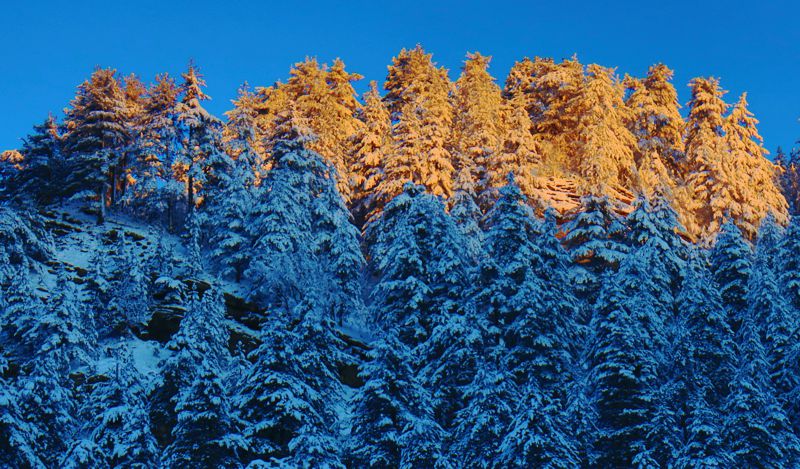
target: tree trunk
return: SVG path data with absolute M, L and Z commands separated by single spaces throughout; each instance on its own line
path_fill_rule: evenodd
M 188 213 L 192 213 L 194 209 L 194 193 L 193 180 L 193 176 L 189 175 L 188 178 L 187 202 L 188 208 L 187 206 Z
M 107 183 L 101 183 L 99 198 L 99 208 L 97 216 L 97 224 L 102 225 L 105 220 L 105 211 L 106 199 Z

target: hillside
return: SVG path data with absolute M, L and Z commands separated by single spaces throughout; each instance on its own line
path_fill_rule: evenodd
M 794 467 L 800 464 L 800 323 L 800 219 L 789 214 L 797 156 L 768 161 L 744 96 L 730 108 L 716 79 L 694 79 L 686 118 L 680 114 L 668 68 L 656 64 L 646 78 L 619 78 L 606 67 L 539 58 L 519 61 L 501 89 L 487 72 L 489 58 L 471 53 L 456 83 L 420 48 L 402 51 L 393 61 L 381 94 L 375 83 L 361 100 L 353 92 L 354 75 L 338 60 L 328 67 L 311 60 L 295 65 L 287 82 L 242 93 L 224 122 L 204 110 L 204 81 L 192 64 L 179 85 L 163 74 L 149 87 L 132 75 L 121 80 L 111 69 L 98 69 L 80 86 L 62 122 L 52 117 L 32 131 L 19 151 L 5 153 L 0 168 L 0 467 L 411 467 Z

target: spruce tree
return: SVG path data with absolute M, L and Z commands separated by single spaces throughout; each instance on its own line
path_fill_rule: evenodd
M 20 151 L 24 159 L 24 164 L 20 171 L 8 181 L 3 182 L 4 187 L 3 192 L 15 198 L 23 200 L 29 199 L 37 202 L 46 204 L 52 202 L 60 193 L 61 188 L 57 186 L 58 177 L 63 176 L 63 161 L 61 155 L 61 148 L 62 144 L 55 118 L 51 115 L 41 124 L 34 126 L 32 133 L 23 139 L 23 145 Z
M 453 441 L 450 447 L 450 457 L 453 462 L 468 467 L 500 467 L 500 450 L 513 417 L 512 402 L 517 393 L 512 377 L 501 368 L 486 359 L 473 380 L 472 385 L 463 393 L 467 404 L 457 415 L 452 429 Z
M 711 253 L 711 260 L 714 278 L 719 289 L 724 304 L 727 309 L 729 321 L 732 329 L 736 332 L 741 321 L 741 316 L 747 309 L 747 286 L 752 270 L 752 249 L 738 228 L 732 221 L 728 221 L 722 227 Z
M 454 169 L 448 145 L 452 130 L 453 111 L 449 96 L 451 86 L 445 69 L 436 67 L 431 58 L 421 47 L 410 50 L 403 49 L 393 60 L 384 86 L 387 91 L 386 100 L 394 123 L 392 133 L 394 148 L 385 165 L 385 177 L 377 189 L 385 203 L 400 193 L 404 184 L 408 182 L 423 185 L 433 194 L 448 197 L 452 194 L 452 180 Z
M 390 332 L 375 344 L 370 355 L 370 362 L 366 363 L 363 370 L 366 382 L 358 391 L 353 400 L 354 415 L 348 452 L 350 463 L 357 467 L 439 467 L 445 463 L 442 447 L 444 432 L 433 418 L 431 397 L 416 379 L 410 365 L 410 351 L 406 345 L 394 338 L 395 332 Z
M 378 280 L 371 293 L 378 323 L 399 329 L 402 341 L 412 347 L 424 342 L 430 335 L 434 326 L 450 314 L 458 311 L 469 275 L 460 234 L 453 221 L 445 212 L 443 203 L 438 198 L 424 192 L 422 187 L 407 184 L 403 193 L 387 205 L 380 217 L 368 226 L 366 235 L 371 262 L 370 271 Z
M 777 167 L 765 157 L 769 153 L 763 146 L 763 140 L 756 127 L 758 121 L 749 110 L 745 92 L 733 107 L 723 126 L 729 153 L 726 158 L 727 167 L 732 174 L 727 183 L 732 186 L 733 198 L 728 208 L 729 213 L 748 239 L 754 239 L 762 219 L 769 214 L 775 217 L 779 223 L 787 222 L 787 203 L 777 184 Z
M 222 123 L 202 106 L 202 102 L 211 98 L 202 91 L 206 83 L 194 64 L 190 63 L 187 72 L 182 75 L 184 81 L 181 87 L 181 97 L 175 108 L 175 119 L 177 123 L 180 145 L 173 171 L 178 180 L 184 183 L 185 204 L 187 212 L 192 212 L 199 203 L 200 198 L 208 199 L 208 195 L 212 195 L 211 187 L 216 187 L 222 174 L 226 171 L 230 164 L 229 158 L 222 149 Z
M 596 301 L 602 279 L 606 275 L 616 270 L 628 250 L 624 243 L 625 222 L 617 215 L 611 202 L 605 197 L 587 196 L 581 199 L 581 210 L 566 224 L 564 242 L 574 262 L 578 265 L 574 271 L 576 288 L 576 293 L 591 304 Z
M 462 69 L 462 74 L 455 83 L 454 102 L 453 134 L 455 169 L 458 173 L 465 172 L 473 181 L 481 183 L 488 179 L 489 163 L 499 148 L 500 140 L 503 133 L 502 107 L 503 103 L 500 88 L 495 84 L 494 79 L 487 71 L 491 58 L 477 53 L 469 53 Z
M 384 166 L 391 148 L 391 123 L 388 110 L 382 101 L 375 81 L 372 81 L 368 92 L 363 95 L 364 105 L 360 112 L 360 116 L 364 124 L 353 138 L 353 165 L 351 183 L 354 198 L 353 203 L 356 221 L 362 224 L 369 219 L 378 207 L 376 190 L 384 175 Z
M 648 243 L 627 257 L 616 274 L 605 285 L 597 305 L 593 324 L 598 342 L 594 347 L 591 359 L 596 396 L 599 429 L 595 442 L 599 466 L 629 466 L 648 456 L 655 449 L 648 445 L 653 405 L 651 401 L 652 393 L 658 386 L 659 353 L 665 342 L 664 318 L 669 316 L 671 306 L 662 302 L 660 295 L 664 287 L 663 277 L 651 267 L 658 255 L 656 250 Z
M 724 172 L 722 165 L 726 150 L 723 135 L 724 114 L 729 106 L 721 99 L 725 92 L 719 86 L 718 80 L 711 78 L 695 78 L 690 83 L 692 97 L 690 101 L 685 140 L 687 182 L 694 193 L 694 204 L 693 208 L 698 226 L 688 228 L 696 235 L 709 236 L 717 231 L 723 221 L 728 205 L 729 195 L 725 192 L 729 186 L 728 174 Z
M 66 111 L 65 119 L 70 130 L 65 136 L 64 150 L 67 170 L 63 191 L 66 196 L 78 196 L 89 194 L 98 201 L 97 216 L 98 225 L 104 222 L 106 205 L 113 204 L 116 200 L 107 200 L 122 173 L 119 164 L 120 151 L 127 137 L 126 121 L 127 113 L 125 97 L 118 81 L 115 76 L 115 70 L 97 68 L 90 79 L 81 84 L 75 97 Z
M 569 468 L 578 466 L 580 462 L 577 456 L 572 436 L 566 433 L 561 421 L 558 404 L 551 401 L 537 389 L 536 385 L 530 385 L 519 403 L 515 418 L 512 422 L 507 436 L 500 449 L 501 455 L 500 461 L 507 467 L 530 467 Z
M 607 194 L 619 185 L 626 186 L 630 180 L 634 161 L 633 151 L 636 144 L 635 138 L 625 126 L 628 110 L 624 105 L 622 91 L 617 80 L 613 75 L 613 71 L 596 65 L 589 65 L 587 81 L 581 92 L 575 96 L 569 106 L 577 116 L 577 139 L 575 161 L 578 167 L 572 168 L 582 176 L 593 193 L 600 194 Z

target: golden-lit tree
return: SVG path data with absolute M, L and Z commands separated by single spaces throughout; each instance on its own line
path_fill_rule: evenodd
M 726 181 L 731 189 L 732 200 L 728 203 L 727 210 L 744 234 L 753 240 L 763 218 L 768 214 L 772 214 L 778 222 L 784 224 L 788 222 L 787 203 L 777 184 L 778 167 L 766 158 L 768 152 L 763 146 L 763 140 L 757 129 L 758 121 L 749 110 L 745 92 L 733 107 L 731 112 L 724 123 L 728 153 L 725 158 L 727 170 L 731 173 Z
M 356 219 L 360 222 L 366 219 L 376 208 L 376 189 L 384 175 L 384 163 L 388 153 L 391 149 L 391 122 L 388 110 L 382 100 L 376 82 L 372 80 L 369 91 L 364 94 L 364 105 L 359 114 L 364 124 L 353 139 L 351 185 L 353 208 L 356 214 Z
M 723 158 L 726 152 L 726 144 L 723 131 L 724 115 L 728 108 L 722 97 L 725 91 L 720 88 L 718 80 L 713 78 L 695 78 L 690 82 L 691 94 L 685 139 L 686 159 L 686 181 L 689 186 L 694 204 L 690 208 L 695 213 L 696 225 L 685 227 L 695 235 L 705 236 L 715 233 L 724 221 L 729 205 L 730 195 L 728 178 L 729 172 L 723 169 Z
M 400 193 L 405 182 L 412 182 L 423 185 L 433 194 L 449 197 L 452 191 L 454 167 L 449 149 L 452 131 L 453 109 L 450 101 L 451 83 L 444 68 L 438 68 L 432 60 L 432 56 L 418 46 L 411 50 L 403 50 L 394 58 L 384 87 L 388 91 L 385 100 L 393 118 L 393 136 L 394 148 L 386 162 L 386 177 L 379 186 L 380 198 L 385 202 Z
M 127 141 L 127 124 L 128 114 L 126 96 L 115 75 L 115 70 L 97 68 L 90 79 L 81 84 L 76 95 L 65 112 L 68 133 L 65 137 L 65 154 L 68 158 L 67 166 L 68 176 L 66 183 L 65 193 L 70 195 L 87 189 L 95 193 L 99 202 L 98 215 L 98 224 L 104 221 L 106 204 L 116 202 L 111 196 L 115 194 L 112 190 L 120 174 L 120 151 Z
M 625 125 L 629 112 L 623 101 L 623 88 L 614 74 L 614 70 L 593 64 L 588 66 L 587 83 L 569 104 L 569 110 L 574 114 L 577 121 L 577 137 L 576 152 L 571 158 L 572 169 L 585 179 L 589 191 L 597 195 L 606 194 L 618 186 L 629 187 L 635 167 L 633 151 L 636 146 L 635 138 Z
M 536 141 L 531 133 L 531 122 L 522 100 L 517 98 L 505 103 L 502 113 L 504 132 L 498 149 L 487 162 L 485 177 L 482 184 L 483 192 L 480 199 L 483 204 L 487 204 L 495 199 L 497 190 L 507 184 L 507 177 L 509 173 L 513 173 L 517 184 L 527 197 L 532 197 L 534 192 L 534 175 L 537 165 L 541 163 Z
M 459 172 L 465 172 L 463 176 L 469 176 L 477 183 L 491 176 L 483 174 L 488 170 L 489 161 L 498 150 L 504 130 L 502 117 L 503 101 L 500 88 L 488 72 L 488 68 L 491 58 L 477 53 L 469 53 L 461 74 L 455 84 L 454 103 L 454 116 L 452 142 L 455 169 Z M 479 185 L 478 190 L 482 189 Z

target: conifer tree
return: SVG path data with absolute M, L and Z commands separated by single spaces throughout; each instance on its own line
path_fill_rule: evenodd
M 363 371 L 366 379 L 365 385 L 359 389 L 353 401 L 354 415 L 349 453 L 351 464 L 357 467 L 439 467 L 445 465 L 444 455 L 441 447 L 445 433 L 433 419 L 431 397 L 415 378 L 410 363 L 410 352 L 406 345 L 394 338 L 394 333 L 390 332 L 376 344 Z
M 778 273 L 781 290 L 789 302 L 792 308 L 796 311 L 800 310 L 800 256 L 800 223 L 800 217 L 793 216 L 780 243 L 776 255 L 776 260 L 779 260 Z
M 622 89 L 612 70 L 595 65 L 589 65 L 586 85 L 572 100 L 569 105 L 571 109 L 577 116 L 577 141 L 574 161 L 577 166 L 572 169 L 584 177 L 592 193 L 608 195 L 608 191 L 620 185 L 627 186 L 634 168 L 634 157 L 633 152 L 637 141 L 625 126 L 629 111 L 624 105 Z
M 410 50 L 403 49 L 393 60 L 384 86 L 388 93 L 385 98 L 394 122 L 392 133 L 394 148 L 385 164 L 385 177 L 378 188 L 384 203 L 400 193 L 404 184 L 410 182 L 423 185 L 433 194 L 448 197 L 452 194 L 452 179 L 454 170 L 448 144 L 452 130 L 453 111 L 449 98 L 451 85 L 445 69 L 436 67 L 431 58 L 421 47 Z
M 63 161 L 61 157 L 61 141 L 56 120 L 50 114 L 47 119 L 41 124 L 34 126 L 32 133 L 23 139 L 23 145 L 20 151 L 23 157 L 23 165 L 19 172 L 8 181 L 3 182 L 5 192 L 9 195 L 19 199 L 31 199 L 37 202 L 46 204 L 52 201 L 59 193 L 60 188 L 56 185 L 59 176 L 63 176 Z
M 724 119 L 723 115 L 729 106 L 721 99 L 725 92 L 719 86 L 718 80 L 711 78 L 695 78 L 690 83 L 692 98 L 689 103 L 689 113 L 687 124 L 685 141 L 687 181 L 694 193 L 695 204 L 694 209 L 698 224 L 693 233 L 705 236 L 715 233 L 722 224 L 728 205 L 729 195 L 725 193 L 730 182 L 722 166 L 726 148 L 723 132 Z
M 697 385 L 690 389 L 691 399 L 697 399 L 696 405 L 707 405 L 717 412 L 721 412 L 721 405 L 728 392 L 728 387 L 733 374 L 735 345 L 732 332 L 719 290 L 716 287 L 708 265 L 704 255 L 695 249 L 690 255 L 680 293 L 677 298 L 677 309 L 683 312 L 690 337 L 695 338 L 690 344 L 688 362 L 692 376 L 696 376 Z
M 120 174 L 119 161 L 120 151 L 127 137 L 126 121 L 127 113 L 125 97 L 113 69 L 96 69 L 90 79 L 81 84 L 75 97 L 66 111 L 65 119 L 70 130 L 65 136 L 65 153 L 67 172 L 64 191 L 67 196 L 90 194 L 98 200 L 98 223 L 104 223 L 106 205 L 116 201 L 107 199 Z
M 176 407 L 181 392 L 188 390 L 201 370 L 200 366 L 205 360 L 212 371 L 221 369 L 228 359 L 227 349 L 228 333 L 224 320 L 222 297 L 218 290 L 211 289 L 200 299 L 196 290 L 191 291 L 184 306 L 185 312 L 180 324 L 180 328 L 167 345 L 173 353 L 159 365 L 163 371 L 151 397 L 151 419 L 155 435 L 161 445 L 166 446 L 173 442 L 172 430 L 177 425 L 178 411 Z M 157 433 L 165 430 L 170 433 Z M 203 386 L 208 384 L 199 383 Z
M 587 196 L 581 199 L 581 208 L 574 218 L 566 224 L 564 242 L 573 259 L 578 265 L 575 271 L 576 294 L 592 303 L 596 301 L 602 277 L 616 269 L 625 256 L 628 249 L 624 243 L 625 226 L 623 220 L 615 213 L 613 205 L 607 197 Z
M 632 79 L 628 81 L 631 91 L 626 101 L 633 114 L 628 126 L 638 140 L 637 165 L 641 168 L 643 159 L 656 157 L 672 177 L 679 174 L 683 150 L 683 119 L 680 113 L 677 92 L 671 82 L 673 71 L 661 63 L 649 67 L 647 76 L 640 80 Z
M 484 179 L 481 183 L 483 191 L 482 197 L 484 204 L 494 198 L 496 190 L 504 185 L 508 173 L 514 173 L 516 180 L 524 194 L 529 197 L 533 196 L 535 192 L 534 172 L 541 159 L 536 141 L 531 133 L 531 121 L 523 105 L 523 101 L 519 99 L 506 103 L 501 112 L 505 130 L 496 151 L 486 163 Z
M 304 358 L 309 359 L 311 355 L 302 357 L 303 341 L 309 338 L 300 335 L 298 329 L 291 330 L 287 325 L 288 316 L 264 325 L 261 332 L 261 345 L 249 355 L 254 365 L 247 371 L 237 398 L 237 407 L 244 422 L 243 437 L 247 443 L 249 459 L 280 460 L 300 457 L 298 446 L 307 447 L 307 438 L 322 437 L 329 438 L 333 417 L 329 405 L 331 394 L 319 386 L 320 382 L 327 383 L 335 379 L 327 368 L 309 367 L 308 375 L 303 367 Z M 323 351 L 316 348 L 317 355 Z
M 737 333 L 738 352 L 736 356 L 737 367 L 730 385 L 731 392 L 725 407 L 725 426 L 726 442 L 732 454 L 735 466 L 766 467 L 782 467 L 796 465 L 800 445 L 780 404 L 774 394 L 775 390 L 771 384 L 768 375 L 762 371 L 769 369 L 766 354 L 753 319 L 749 316 L 744 318 Z
M 728 312 L 728 319 L 732 329 L 736 332 L 741 321 L 741 316 L 747 308 L 747 287 L 752 269 L 752 249 L 738 228 L 732 221 L 728 221 L 722 227 L 711 254 L 711 259 L 714 278 L 719 289 L 723 302 Z
M 458 412 L 453 428 L 453 442 L 450 448 L 450 458 L 455 463 L 470 467 L 498 467 L 500 463 L 500 450 L 513 417 L 512 402 L 517 393 L 513 380 L 501 367 L 494 367 L 492 362 L 485 361 L 475 377 L 472 384 L 465 392 L 466 406 Z
M 729 116 L 725 119 L 724 128 L 729 153 L 725 159 L 726 167 L 731 173 L 731 178 L 725 182 L 732 186 L 733 198 L 729 207 L 729 214 L 739 225 L 746 237 L 754 239 L 762 218 L 771 213 L 781 224 L 787 221 L 787 203 L 777 184 L 777 167 L 766 158 L 767 150 L 763 148 L 763 141 L 756 128 L 758 121 L 749 110 L 745 92 L 733 107 Z
M 540 303 L 544 289 L 542 280 L 536 275 L 535 266 L 542 262 L 538 255 L 533 239 L 538 229 L 533 214 L 512 175 L 508 178 L 508 184 L 501 189 L 499 198 L 487 217 L 486 249 L 487 255 L 481 269 L 478 290 L 476 296 L 479 312 L 487 322 L 492 340 L 498 340 L 507 330 L 506 328 L 532 307 Z
M 542 160 L 549 165 L 557 165 L 566 167 L 570 158 L 577 154 L 575 144 L 578 140 L 577 125 L 578 111 L 572 106 L 585 87 L 584 66 L 574 57 L 556 63 L 551 59 L 536 57 L 530 64 L 522 67 L 530 69 L 531 81 L 522 97 L 532 121 L 535 134 L 541 148 Z
M 133 366 L 130 351 L 124 350 L 117 354 L 115 367 L 94 384 L 85 403 L 86 408 L 82 413 L 86 418 L 83 429 L 89 440 L 103 455 L 109 466 L 114 467 L 120 466 L 142 468 L 151 467 L 157 461 L 158 451 L 155 440 L 151 432 L 145 392 L 139 373 Z M 81 445 L 83 440 L 76 440 L 76 444 Z
M 466 248 L 469 259 L 477 262 L 483 254 L 483 248 L 484 234 L 480 227 L 482 213 L 476 202 L 476 196 L 474 187 L 466 173 L 462 171 L 457 174 L 455 185 L 455 191 L 451 201 L 450 214 L 467 244 Z
M 0 465 L 11 467 L 44 467 L 40 454 L 34 446 L 34 441 L 38 436 L 39 428 L 34 424 L 26 420 L 27 415 L 22 412 L 20 400 L 20 392 L 17 388 L 17 384 L 14 380 L 3 378 L 8 370 L 8 361 L 0 354 Z M 5 305 L 0 304 L 0 309 Z M 6 324 L 5 319 L 2 324 Z
M 144 105 L 144 119 L 135 157 L 131 164 L 133 182 L 126 195 L 125 202 L 150 219 L 161 219 L 163 216 L 170 231 L 174 229 L 178 201 L 184 190 L 174 173 L 179 160 L 176 155 L 181 144 L 178 133 L 177 109 L 179 89 L 172 78 L 167 74 L 156 75 L 156 81 L 147 91 Z
M 459 309 L 468 275 L 460 234 L 453 221 L 444 211 L 444 206 L 438 198 L 424 192 L 422 187 L 407 184 L 403 193 L 387 205 L 380 217 L 368 226 L 366 235 L 370 250 L 371 272 L 378 280 L 371 293 L 377 322 L 389 327 L 398 328 L 401 335 L 400 340 L 412 347 L 425 341 L 438 321 Z
M 202 89 L 206 84 L 194 64 L 190 63 L 187 72 L 182 75 L 184 82 L 181 86 L 181 98 L 175 109 L 181 147 L 177 154 L 174 172 L 177 179 L 185 184 L 186 210 L 192 212 L 206 194 L 202 192 L 203 188 L 214 187 L 219 181 L 220 176 L 230 164 L 229 159 L 221 147 L 222 131 L 223 127 L 221 121 L 209 113 L 202 105 L 202 101 L 210 99 Z
M 652 266 L 658 254 L 649 242 L 635 251 L 624 260 L 619 270 L 605 286 L 597 305 L 593 324 L 598 342 L 594 347 L 592 355 L 593 379 L 597 390 L 598 432 L 595 442 L 599 466 L 631 466 L 651 454 L 654 449 L 648 443 L 653 405 L 651 401 L 652 392 L 659 384 L 657 380 L 659 352 L 665 343 L 664 317 L 669 317 L 671 305 L 663 303 L 659 296 L 665 285 L 661 273 L 653 271 Z
M 502 455 L 500 460 L 508 467 L 533 467 L 566 468 L 575 467 L 580 464 L 571 436 L 567 434 L 559 419 L 559 412 L 558 405 L 552 402 L 537 389 L 536 385 L 531 385 L 518 405 L 517 415 L 511 424 L 509 432 L 500 450 Z
M 249 230 L 248 225 L 253 209 L 257 192 L 255 185 L 255 178 L 249 152 L 245 151 L 240 154 L 233 164 L 232 172 L 224 178 L 220 188 L 220 195 L 215 204 L 208 208 L 208 216 L 212 224 L 209 236 L 209 244 L 212 248 L 211 256 L 221 268 L 221 275 L 232 277 L 237 282 L 241 281 L 250 261 L 248 250 Z
M 282 118 L 282 137 L 273 150 L 275 165 L 264 182 L 264 188 L 251 216 L 251 222 L 253 245 L 247 275 L 254 281 L 256 297 L 289 311 L 302 300 L 303 294 L 329 298 L 332 315 L 342 319 L 346 312 L 358 313 L 361 307 L 358 283 L 361 267 L 364 263 L 357 237 L 359 233 L 350 222 L 349 214 L 335 185 L 335 169 L 325 163 L 320 156 L 304 147 L 309 131 L 302 120 L 291 107 Z M 310 267 L 318 262 L 318 267 Z
M 714 467 L 734 467 L 734 462 L 724 440 L 724 426 L 721 422 L 721 416 L 718 410 L 707 403 L 704 397 L 709 391 L 701 388 L 693 392 L 687 404 L 688 412 L 685 431 L 687 435 L 685 444 L 680 448 L 675 458 L 674 467 L 679 468 Z
M 384 165 L 391 148 L 391 122 L 388 110 L 382 101 L 375 81 L 371 81 L 369 90 L 363 97 L 364 105 L 360 112 L 360 116 L 364 123 L 353 138 L 353 166 L 351 180 L 354 202 L 354 208 L 357 221 L 366 221 L 377 208 L 376 203 L 376 190 L 384 175 Z
M 465 171 L 475 182 L 482 182 L 488 178 L 489 160 L 493 158 L 500 145 L 500 139 L 503 134 L 503 123 L 502 117 L 503 103 L 500 88 L 495 84 L 494 79 L 487 71 L 491 58 L 477 53 L 469 53 L 462 69 L 462 74 L 455 83 L 453 132 L 452 138 L 455 143 L 453 150 L 455 170 L 460 173 Z
M 173 441 L 166 449 L 161 462 L 167 468 L 183 467 L 187 464 L 198 464 L 209 467 L 235 467 L 237 463 L 237 450 L 242 444 L 235 433 L 228 393 L 220 377 L 221 370 L 209 359 L 203 358 L 197 367 L 196 376 L 188 387 L 181 390 L 175 400 L 176 424 L 172 431 Z

